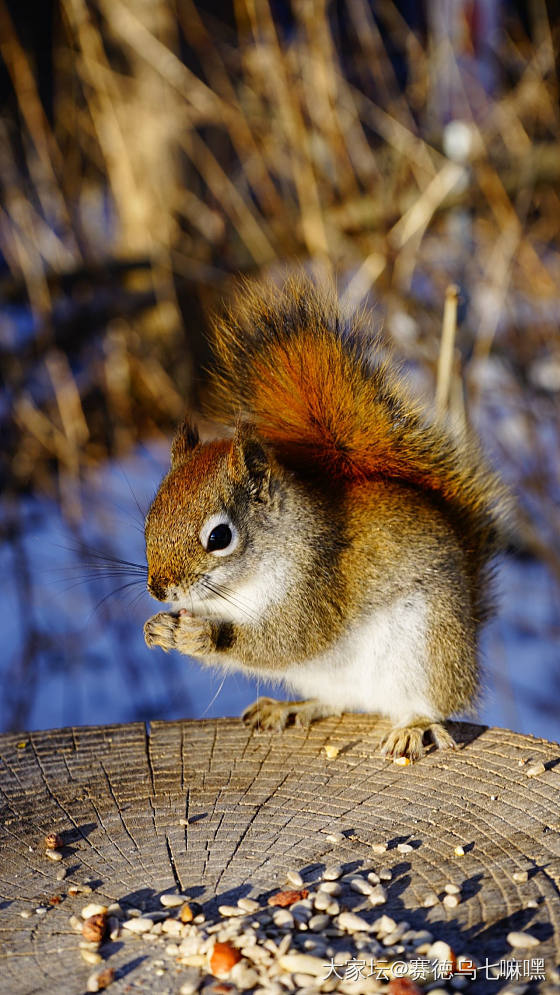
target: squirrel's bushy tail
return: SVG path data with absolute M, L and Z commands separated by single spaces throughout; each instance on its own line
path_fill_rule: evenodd
M 228 424 L 240 416 L 250 421 L 270 444 L 280 462 L 297 472 L 321 474 L 330 480 L 351 482 L 380 477 L 396 479 L 428 491 L 451 507 L 473 552 L 487 558 L 494 548 L 500 487 L 482 460 L 477 443 L 470 436 L 458 441 L 441 427 L 430 422 L 367 333 L 363 316 L 347 320 L 341 315 L 334 292 L 301 277 L 289 279 L 281 289 L 268 285 L 243 283 L 235 306 L 214 324 L 214 347 L 217 363 L 211 387 L 210 414 Z

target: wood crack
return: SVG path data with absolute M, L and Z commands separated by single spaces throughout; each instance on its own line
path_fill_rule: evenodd
M 169 838 L 166 834 L 165 840 L 166 842 L 166 847 L 169 864 L 177 888 L 180 893 L 184 892 L 184 888 L 177 869 Z
M 147 764 L 152 792 L 154 796 L 156 793 L 155 788 L 154 769 L 153 769 L 150 751 L 150 733 L 147 723 L 144 726 L 144 735 L 145 751 Z
M 324 720 L 307 730 L 254 736 L 236 720 L 158 723 L 149 730 L 143 724 L 28 733 L 31 745 L 17 752 L 15 736 L 0 737 L 0 751 L 11 763 L 0 767 L 2 811 L 7 824 L 0 833 L 3 971 L 0 983 L 19 995 L 56 995 L 84 988 L 89 967 L 81 964 L 75 934 L 68 929 L 68 915 L 90 900 L 106 902 L 105 894 L 127 906 L 150 907 L 171 887 L 184 894 L 194 882 L 211 900 L 219 893 L 229 902 L 249 883 L 261 895 L 277 888 L 288 868 L 299 869 L 307 881 L 317 865 L 329 862 L 392 870 L 386 912 L 426 927 L 481 960 L 503 955 L 508 928 L 529 929 L 542 939 L 536 955 L 557 964 L 560 947 L 560 838 L 542 828 L 556 822 L 560 768 L 551 765 L 540 779 L 527 779 L 517 765 L 519 756 L 558 757 L 560 747 L 495 729 L 483 734 L 474 727 L 469 744 L 446 759 L 433 752 L 416 765 L 399 771 L 376 756 L 372 743 L 378 727 L 365 716 L 346 716 Z M 146 950 L 131 960 L 130 945 L 116 945 L 109 962 L 127 975 L 125 985 L 140 991 L 168 989 L 176 995 L 181 980 L 170 973 L 160 983 L 147 972 Z M 45 905 L 48 896 L 88 877 L 94 890 L 91 900 L 78 893 L 39 916 L 22 919 L 20 914 Z M 457 908 L 421 908 L 427 890 L 441 893 L 449 880 L 465 888 Z M 43 860 L 43 835 L 48 831 L 68 832 L 62 865 Z M 343 748 L 334 760 L 326 762 L 323 746 L 334 738 Z M 415 840 L 415 849 L 405 859 L 395 847 L 400 839 Z M 329 845 L 324 834 L 331 828 L 345 832 L 341 840 Z M 476 844 L 458 859 L 452 853 L 457 842 Z M 375 841 L 391 843 L 382 856 L 374 855 L 370 845 Z M 69 871 L 65 883 L 55 883 L 56 869 L 62 866 Z M 528 869 L 528 881 L 515 882 L 513 872 Z

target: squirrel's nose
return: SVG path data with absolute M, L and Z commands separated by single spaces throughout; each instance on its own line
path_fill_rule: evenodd
M 165 585 L 153 577 L 148 577 L 147 588 L 150 594 L 156 599 L 162 601 L 166 601 L 166 592 Z

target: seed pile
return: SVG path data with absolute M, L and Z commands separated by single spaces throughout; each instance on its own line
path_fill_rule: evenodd
M 89 977 L 87 991 L 94 992 L 107 988 L 115 977 L 109 964 L 102 964 L 103 942 L 117 939 L 152 947 L 151 969 L 156 975 L 174 977 L 181 995 L 233 995 L 237 992 L 250 992 L 259 995 L 285 995 L 296 991 L 305 995 L 330 992 L 353 995 L 387 992 L 391 995 L 419 995 L 422 986 L 429 984 L 433 992 L 439 974 L 433 965 L 446 965 L 451 976 L 437 984 L 439 995 L 451 989 L 459 990 L 468 984 L 468 972 L 473 970 L 474 960 L 466 954 L 458 955 L 428 930 L 413 930 L 407 921 L 397 921 L 377 908 L 385 902 L 392 871 L 367 869 L 346 873 L 342 865 L 327 866 L 319 879 L 305 882 L 297 870 L 289 871 L 284 889 L 255 898 L 241 897 L 235 905 L 220 904 L 215 911 L 205 911 L 187 895 L 163 894 L 156 909 L 122 908 L 120 904 L 105 906 L 92 902 L 83 907 L 80 918 L 72 916 L 69 923 L 80 935 L 80 951 L 84 960 L 96 968 Z M 446 906 L 460 902 L 460 887 L 450 883 L 440 897 L 432 892 L 426 906 L 442 901 Z M 421 977 L 411 972 L 415 980 L 397 975 L 394 964 L 417 971 L 419 962 L 425 963 Z

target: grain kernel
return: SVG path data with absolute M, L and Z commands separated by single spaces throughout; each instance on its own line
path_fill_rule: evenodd
M 326 836 L 327 841 L 335 845 L 342 843 L 344 839 L 344 835 L 339 832 L 329 832 Z
M 237 906 L 225 905 L 221 905 L 217 908 L 219 912 L 222 917 L 227 918 L 242 916 L 244 915 L 244 911 Z
M 209 959 L 209 966 L 211 971 L 215 976 L 220 977 L 228 974 L 235 964 L 241 960 L 241 955 L 239 951 L 230 944 L 217 942 L 214 946 Z
M 342 930 L 352 933 L 353 932 L 368 932 L 370 927 L 366 920 L 356 914 L 349 912 L 342 912 L 337 917 L 335 921 L 337 926 Z
M 373 923 L 372 928 L 381 936 L 388 934 L 396 929 L 397 925 L 394 919 L 387 915 L 382 915 Z
M 63 855 L 59 851 L 51 849 L 47 849 L 45 852 L 46 857 L 53 861 L 57 862 L 63 860 Z
M 270 897 L 268 900 L 268 905 L 270 906 L 289 907 L 302 899 L 306 899 L 309 892 L 305 889 L 300 890 L 285 890 L 278 892 Z
M 337 758 L 340 752 L 339 748 L 331 744 L 327 744 L 323 748 L 328 759 L 333 759 Z
M 279 964 L 285 971 L 291 974 L 295 973 L 299 973 L 316 977 L 320 977 L 324 975 L 324 962 L 321 958 L 306 954 L 291 953 L 282 955 L 279 959 Z
M 360 894 L 365 895 L 369 895 L 375 890 L 375 886 L 370 883 L 362 878 L 355 878 L 350 881 L 350 888 L 354 891 Z
M 103 905 L 96 903 L 91 903 L 84 907 L 83 907 L 80 914 L 81 914 L 82 919 L 86 920 L 93 916 L 98 915 L 105 915 L 107 912 L 107 907 Z
M 422 990 L 415 982 L 408 978 L 403 977 L 401 978 L 394 978 L 389 982 L 388 989 L 389 995 L 421 995 Z
M 187 897 L 182 895 L 164 894 L 160 896 L 160 904 L 165 908 L 172 908 L 181 906 L 187 899 Z
M 423 907 L 428 908 L 432 907 L 438 904 L 439 900 L 438 895 L 434 892 L 428 892 L 424 897 L 423 902 L 422 900 Z
M 298 889 L 302 888 L 304 883 L 301 875 L 297 871 L 291 870 L 287 872 L 286 878 L 287 882 L 294 888 Z
M 332 865 L 325 868 L 322 876 L 324 881 L 336 881 L 342 876 L 343 870 L 341 865 Z
M 515 947 L 520 947 L 529 948 L 538 946 L 540 942 L 536 937 L 531 934 L 518 931 L 512 931 L 507 936 L 507 940 L 510 946 Z
M 181 907 L 179 913 L 179 918 L 182 923 L 190 923 L 193 919 L 193 913 L 188 903 L 184 903 Z
M 49 850 L 54 850 L 62 848 L 64 844 L 63 840 L 60 834 L 55 832 L 51 832 L 46 835 L 45 840 L 45 847 Z
M 443 899 L 443 903 L 446 907 L 451 908 L 459 906 L 459 899 L 457 895 L 451 894 L 446 894 Z
M 114 979 L 115 975 L 114 969 L 110 967 L 106 967 L 100 971 L 92 973 L 89 977 L 87 983 L 87 992 L 98 992 L 107 988 L 111 984 Z
M 342 888 L 338 881 L 331 880 L 327 880 L 322 882 L 318 887 L 318 892 L 322 892 L 332 896 L 338 896 L 342 893 Z
M 153 919 L 145 918 L 140 916 L 126 920 L 122 924 L 122 928 L 131 932 L 140 934 L 148 932 L 153 926 Z
M 87 963 L 93 965 L 98 964 L 102 962 L 102 957 L 98 952 L 88 949 L 84 949 L 80 949 L 80 954 L 83 960 Z
M 98 913 L 89 917 L 83 922 L 82 929 L 82 935 L 87 941 L 101 943 L 107 931 L 107 917 L 106 913 Z
M 369 902 L 374 906 L 384 904 L 387 900 L 387 892 L 385 888 L 380 884 L 373 888 L 369 896 Z

